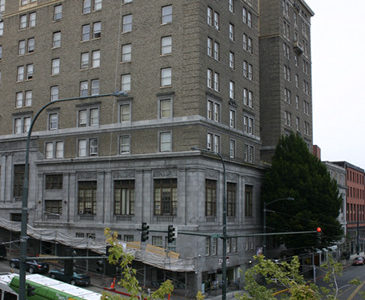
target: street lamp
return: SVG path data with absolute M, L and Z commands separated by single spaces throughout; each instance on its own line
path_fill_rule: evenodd
M 25 289 L 26 284 L 25 281 L 26 268 L 25 264 L 27 253 L 27 229 L 28 207 L 28 198 L 29 176 L 29 155 L 30 141 L 33 127 L 41 112 L 46 108 L 56 103 L 63 102 L 96 98 L 111 96 L 119 97 L 120 96 L 128 96 L 124 91 L 115 91 L 115 92 L 106 94 L 94 95 L 90 96 L 74 97 L 55 100 L 46 104 L 40 108 L 33 118 L 28 131 L 26 145 L 25 161 L 24 180 L 23 184 L 22 205 L 21 223 L 20 246 L 20 259 L 19 282 L 19 300 L 26 300 Z
M 266 212 L 271 210 L 267 210 L 266 208 L 267 206 L 272 204 L 276 202 L 283 201 L 292 201 L 296 200 L 292 197 L 284 197 L 286 198 L 281 198 L 273 200 L 267 203 L 266 202 L 262 203 L 264 204 L 263 224 L 264 233 L 263 242 L 263 254 L 265 257 L 266 253 L 266 228 L 267 230 L 266 223 Z
M 196 147 L 192 147 L 191 150 L 197 150 L 203 153 L 214 155 L 219 157 L 221 161 L 223 169 L 223 205 L 222 203 L 223 208 L 223 212 L 222 221 L 223 225 L 222 232 L 222 240 L 223 244 L 222 255 L 223 256 L 222 263 L 222 300 L 226 300 L 226 283 L 227 285 L 226 278 L 226 263 L 227 241 L 227 228 L 226 230 L 227 224 L 227 215 L 226 192 L 226 172 L 225 163 L 221 154 L 220 153 Z

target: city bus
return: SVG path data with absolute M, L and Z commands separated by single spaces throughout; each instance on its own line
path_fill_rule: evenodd
M 56 280 L 39 274 L 30 274 L 26 276 L 26 299 L 35 300 L 100 300 L 101 294 Z M 0 274 L 0 300 L 18 300 L 19 298 L 18 292 L 19 288 L 19 275 L 14 273 L 6 273 L 4 274 Z

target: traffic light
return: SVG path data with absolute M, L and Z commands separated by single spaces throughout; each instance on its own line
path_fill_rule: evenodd
M 168 228 L 168 243 L 172 243 L 175 239 L 175 227 L 174 229 L 173 225 L 169 225 Z
M 31 286 L 33 285 L 27 284 L 26 288 L 27 290 L 27 295 L 28 297 L 36 295 L 35 294 L 35 287 Z
M 98 259 L 96 263 L 97 265 L 96 271 L 99 273 L 103 273 L 104 269 L 104 260 L 102 259 L 99 260 Z
M 148 240 L 149 236 L 149 225 L 145 222 L 143 222 L 142 225 L 141 237 L 141 241 L 144 242 Z
M 321 245 L 322 231 L 321 227 L 317 227 L 316 231 L 317 233 L 316 232 L 317 238 L 317 246 L 320 246 Z

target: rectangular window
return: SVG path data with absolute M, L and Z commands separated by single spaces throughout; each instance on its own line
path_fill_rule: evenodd
M 95 138 L 91 138 L 89 141 L 89 155 L 92 156 L 97 156 L 98 154 L 98 140 Z
M 235 158 L 235 140 L 230 140 L 230 150 L 229 148 L 230 152 L 230 158 L 233 159 Z
M 26 51 L 26 41 L 24 40 L 22 40 L 18 42 L 18 54 L 20 55 L 24 55 Z
M 31 80 L 33 77 L 34 68 L 33 64 L 28 64 L 26 67 L 26 80 Z
M 212 39 L 208 37 L 207 40 L 207 55 L 211 57 L 213 56 L 213 41 Z
M 121 90 L 127 92 L 129 92 L 131 89 L 131 75 L 129 74 L 123 74 L 125 75 L 121 75 Z
M 220 26 L 220 20 L 219 13 L 215 12 L 214 13 L 214 26 L 216 30 L 219 30 Z
M 56 5 L 54 8 L 54 18 L 53 16 L 54 21 L 61 20 L 62 18 L 62 5 Z
M 217 182 L 214 180 L 212 180 L 206 179 L 206 187 L 205 214 L 207 216 L 216 216 L 216 212 L 217 194 Z
M 234 41 L 234 25 L 230 23 L 229 26 L 229 37 L 231 41 Z
M 212 241 L 211 246 L 211 255 L 217 255 L 218 251 L 218 238 L 212 238 L 211 243 Z
M 154 179 L 154 215 L 176 216 L 177 210 L 177 179 Z
M 207 8 L 207 24 L 210 26 L 214 25 L 213 24 L 213 12 L 212 8 L 208 7 Z
M 162 69 L 161 70 L 161 87 L 171 86 L 172 78 L 172 69 L 170 68 L 164 68 Z
M 129 62 L 131 61 L 131 57 L 132 45 L 130 44 L 126 44 L 122 46 L 122 62 Z
M 252 135 L 254 131 L 253 129 L 254 123 L 254 118 L 252 116 L 244 115 L 243 120 L 243 128 L 245 133 L 248 134 Z
M 228 181 L 227 186 L 227 216 L 231 216 L 232 217 L 236 216 L 236 183 L 229 183 Z
M 0 21 L 0 36 L 3 36 L 4 29 L 4 25 L 3 21 Z
M 97 95 L 99 95 L 100 91 L 100 86 L 99 79 L 94 79 L 92 80 L 91 81 L 91 94 L 92 96 Z
M 219 73 L 216 73 L 215 71 L 214 76 L 213 82 L 214 86 L 214 90 L 218 92 L 219 92 Z
M 126 154 L 130 153 L 130 137 L 129 135 L 125 135 L 120 137 L 120 154 Z
M 88 96 L 88 81 L 83 81 L 81 82 L 80 83 L 80 95 L 81 97 L 85 97 Z
M 253 66 L 252 64 L 248 64 L 248 80 L 253 80 Z
M 22 197 L 23 193 L 24 174 L 25 172 L 25 165 L 14 165 L 13 186 L 13 196 L 18 198 Z
M 0 12 L 4 12 L 5 10 L 5 0 L 0 0 Z
M 214 53 L 214 59 L 218 61 L 220 57 L 219 52 L 220 54 L 220 47 L 219 43 L 215 42 L 214 43 L 214 50 L 213 55 Z
M 248 11 L 247 14 L 247 23 L 248 27 L 252 27 L 252 16 L 251 12 Z
M 84 52 L 86 53 L 81 53 L 81 63 L 80 68 L 83 69 L 88 68 L 89 64 L 89 52 Z
M 23 92 L 17 92 L 16 95 L 16 102 L 15 104 L 16 108 L 21 108 L 23 105 Z
M 32 92 L 33 91 L 29 90 L 25 92 L 25 105 L 26 107 L 30 107 L 32 104 Z
M 134 215 L 135 192 L 135 184 L 134 180 L 118 180 L 114 181 L 114 214 L 117 215 Z
M 52 41 L 52 46 L 53 48 L 57 48 L 61 46 L 61 33 L 59 30 L 58 32 L 54 32 L 53 34 Z
M 122 32 L 124 33 L 133 31 L 132 30 L 132 23 L 133 17 L 132 19 L 132 14 L 128 14 L 130 15 L 124 15 L 122 18 Z
M 101 36 L 101 31 L 102 27 L 101 26 L 101 22 L 96 22 L 94 23 L 93 24 L 93 36 L 94 40 L 96 38 L 100 38 Z
M 211 251 L 211 239 L 210 237 L 206 237 L 205 240 L 205 255 L 208 256 L 210 255 Z
M 45 176 L 45 187 L 47 190 L 62 189 L 63 187 L 63 174 L 48 174 L 46 175 Z
M 56 218 L 62 215 L 62 200 L 45 200 L 45 213 L 51 215 L 48 217 L 52 218 L 50 217 Z
M 17 134 L 21 134 L 23 132 L 22 129 L 22 118 L 15 118 L 14 121 L 14 133 Z
M 96 215 L 96 200 L 97 182 L 95 181 L 79 181 L 78 184 L 78 214 L 81 215 Z
M 170 36 L 166 36 L 161 38 L 161 55 L 163 55 L 170 54 L 172 51 L 172 37 Z
M 58 128 L 58 114 L 56 113 L 50 113 L 49 116 L 49 127 L 48 125 L 49 130 L 57 130 Z
M 230 99 L 235 99 L 235 83 L 232 81 L 230 81 L 229 84 L 229 95 Z
M 48 159 L 54 158 L 54 146 L 53 142 L 47 142 L 45 145 L 45 158 Z
M 244 7 L 243 6 L 242 13 L 242 19 L 243 23 L 247 24 L 247 9 Z
M 172 23 L 172 5 L 170 5 L 162 7 L 162 15 L 161 24 L 165 24 Z
M 78 141 L 78 156 L 81 157 L 86 157 L 87 155 L 87 141 L 86 139 L 82 139 Z
M 171 132 L 161 132 L 160 135 L 160 152 L 171 152 L 172 150 L 172 137 Z
M 172 100 L 170 99 L 160 99 L 159 103 L 160 107 L 159 111 L 160 111 L 159 117 L 162 119 L 163 118 L 171 118 L 172 116 Z
M 129 122 L 131 119 L 131 115 L 130 104 L 125 103 L 120 105 L 120 122 Z
M 81 40 L 83 41 L 87 41 L 90 40 L 90 24 L 86 24 L 82 26 L 82 36 Z
M 28 53 L 33 53 L 35 49 L 35 39 L 33 38 L 29 38 L 28 41 Z
M 284 114 L 284 119 L 285 125 L 289 126 L 290 128 L 291 126 L 291 113 L 287 111 L 285 111 Z
M 99 124 L 99 109 L 97 108 L 92 108 L 89 110 L 90 116 L 90 126 L 98 126 Z
M 209 133 L 207 135 L 207 150 L 212 150 L 213 144 L 213 140 L 212 142 L 213 138 L 213 135 Z
M 234 64 L 235 60 L 234 58 L 234 54 L 233 52 L 229 52 L 229 65 L 231 69 L 234 69 Z
M 18 66 L 17 69 L 17 80 L 18 82 L 23 81 L 24 81 L 24 66 Z
M 247 78 L 248 76 L 248 65 L 247 61 L 243 61 L 243 77 Z
M 34 13 L 30 13 L 29 16 L 29 27 L 35 27 L 36 25 L 36 12 L 32 12 Z
M 213 71 L 211 69 L 207 69 L 207 87 L 209 88 L 213 88 Z
M 230 118 L 230 122 L 229 123 L 231 128 L 235 128 L 236 126 L 235 127 L 236 119 L 236 115 L 234 110 L 230 110 L 230 116 L 229 114 Z
M 60 59 L 58 58 L 54 59 L 52 59 L 52 69 L 51 73 L 52 75 L 56 75 L 60 73 Z
M 252 200 L 253 191 L 253 187 L 249 185 L 245 185 L 245 216 L 248 217 L 252 217 L 253 215 L 253 204 Z
M 213 151 L 217 153 L 219 153 L 220 149 L 220 137 L 218 135 L 214 135 L 213 146 Z
M 87 14 L 91 12 L 91 0 L 83 0 L 83 14 Z
M 19 28 L 22 29 L 26 28 L 28 23 L 28 16 L 26 15 L 21 15 L 20 18 Z
M 234 11 L 234 0 L 229 0 L 228 3 L 228 8 L 231 13 L 235 12 Z

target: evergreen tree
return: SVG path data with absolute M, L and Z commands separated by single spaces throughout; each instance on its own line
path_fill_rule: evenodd
M 285 243 L 286 247 L 293 249 L 297 254 L 306 249 L 314 247 L 325 247 L 330 245 L 339 240 L 343 234 L 341 226 L 337 219 L 339 213 L 342 200 L 339 194 L 336 181 L 331 178 L 325 165 L 313 155 L 309 151 L 307 146 L 300 136 L 292 134 L 281 138 L 276 148 L 271 167 L 267 170 L 262 188 L 262 200 L 265 204 L 280 198 L 294 197 L 294 201 L 277 201 L 267 206 L 267 231 L 279 232 L 300 231 L 307 231 L 314 230 L 318 227 L 322 227 L 322 237 L 319 242 L 315 234 L 307 234 L 289 235 L 280 237 L 281 241 Z

